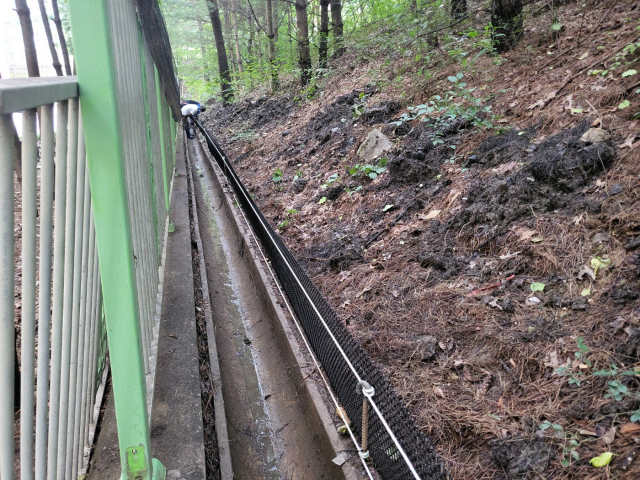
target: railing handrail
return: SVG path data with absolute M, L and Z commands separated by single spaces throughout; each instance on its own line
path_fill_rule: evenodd
M 0 114 L 3 115 L 22 111 L 78 97 L 79 92 L 78 85 L 78 80 L 76 76 L 69 76 L 65 77 L 38 77 L 7 79 L 0 79 Z

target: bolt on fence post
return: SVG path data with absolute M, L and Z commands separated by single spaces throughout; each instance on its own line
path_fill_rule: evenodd
M 69 7 L 83 116 L 88 165 L 107 334 L 111 363 L 112 378 L 121 462 L 122 479 L 133 478 L 144 480 L 163 479 L 165 475 L 164 468 L 158 461 L 152 460 L 147 406 L 141 326 L 139 318 L 138 295 L 132 244 L 132 232 L 129 217 L 129 197 L 125 175 L 124 145 L 127 132 L 122 132 L 120 114 L 129 114 L 119 111 L 119 92 L 116 86 L 116 65 L 109 13 L 119 5 L 105 0 L 69 0 Z

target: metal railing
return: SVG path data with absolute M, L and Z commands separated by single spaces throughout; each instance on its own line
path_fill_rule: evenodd
M 160 77 L 132 0 L 69 1 L 78 77 L 38 78 L 0 81 L 0 393 L 0 479 L 33 479 L 76 479 L 86 471 L 101 397 L 98 386 L 106 380 L 107 352 L 112 378 L 123 478 L 147 479 L 164 478 L 164 466 L 152 457 L 149 444 L 149 423 L 153 394 L 170 192 L 175 162 L 174 151 L 176 130 L 173 98 L 167 98 L 164 82 L 176 81 Z M 13 113 L 22 113 L 20 156 L 15 160 L 16 131 L 12 117 Z M 14 175 L 14 164 L 21 165 L 21 185 Z M 14 406 L 14 395 L 19 391 L 19 402 Z

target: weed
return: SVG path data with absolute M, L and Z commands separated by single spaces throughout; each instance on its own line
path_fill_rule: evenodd
M 340 179 L 337 173 L 330 175 L 328 179 L 321 186 L 322 190 L 327 188 L 333 184 L 339 181 Z
M 282 182 L 283 178 L 283 173 L 281 169 L 280 168 L 276 168 L 274 172 L 273 171 L 272 180 L 275 184 L 276 183 Z
M 346 167 L 347 172 L 353 176 L 367 176 L 372 179 L 376 179 L 379 175 L 387 170 L 386 165 L 388 161 L 387 157 L 382 157 L 379 161 L 377 165 L 365 164 L 363 165 L 357 164 L 351 167 Z

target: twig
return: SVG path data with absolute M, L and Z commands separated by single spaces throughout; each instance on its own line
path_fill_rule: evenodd
M 473 290 L 470 294 L 469 292 L 468 296 L 472 296 L 486 290 L 495 288 L 507 283 L 509 281 L 516 277 L 514 276 L 516 275 L 512 275 L 508 277 L 503 281 L 498 282 L 492 285 L 486 286 L 479 289 Z

